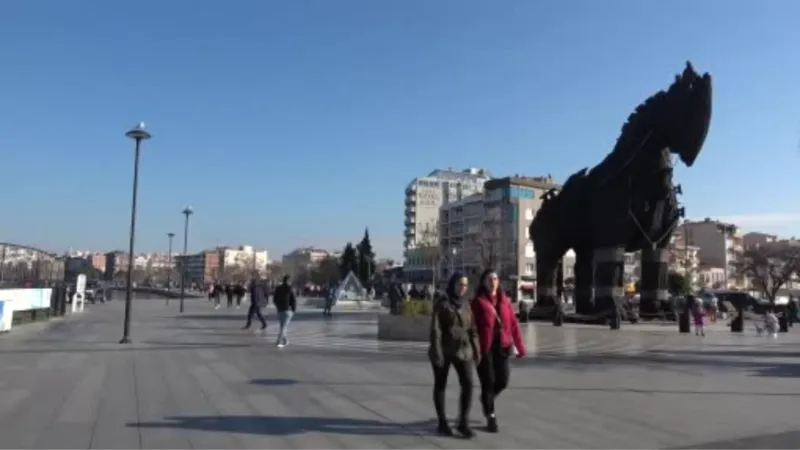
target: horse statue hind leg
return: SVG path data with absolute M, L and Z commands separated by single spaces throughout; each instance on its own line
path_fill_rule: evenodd
M 563 324 L 563 310 L 559 286 L 559 272 L 561 272 L 563 277 L 563 267 L 562 254 L 554 250 L 548 251 L 537 251 L 536 256 L 536 264 L 537 294 L 536 307 L 538 309 L 552 313 L 553 324 L 559 326 Z
M 593 296 L 594 274 L 593 249 L 590 247 L 579 247 L 575 249 L 575 259 L 574 272 L 575 284 L 574 301 L 576 314 L 585 316 L 595 314 L 595 308 Z

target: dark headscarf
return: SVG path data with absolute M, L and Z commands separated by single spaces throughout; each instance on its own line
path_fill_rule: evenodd
M 466 302 L 466 298 L 462 295 L 459 295 L 456 291 L 456 284 L 465 276 L 459 272 L 455 272 L 450 278 L 448 282 L 446 290 L 447 298 L 452 302 L 458 305 L 460 305 Z
M 487 299 L 491 297 L 491 294 L 485 286 L 485 281 L 489 275 L 497 272 L 493 269 L 490 268 L 483 271 L 480 276 L 478 284 L 476 288 L 475 297 L 486 297 Z M 500 289 L 498 286 L 498 292 Z

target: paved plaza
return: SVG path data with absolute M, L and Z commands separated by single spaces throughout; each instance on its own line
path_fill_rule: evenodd
M 613 332 L 601 327 L 573 326 L 555 328 L 547 324 L 523 324 L 531 357 L 514 361 L 511 386 L 498 400 L 499 435 L 483 433 L 477 389 L 473 414 L 478 437 L 472 441 L 434 436 L 431 375 L 423 343 L 377 343 L 376 311 L 343 312 L 326 321 L 318 310 L 301 310 L 295 318 L 287 349 L 275 349 L 274 310 L 268 310 L 270 325 L 266 336 L 240 330 L 246 309 L 214 310 L 206 300 L 190 300 L 183 316 L 177 314 L 177 301 L 166 307 L 163 299 L 137 299 L 134 304 L 133 345 L 121 346 L 123 302 L 88 306 L 85 315 L 27 326 L 0 337 L 0 448 L 686 448 L 797 448 L 800 442 L 797 413 L 800 409 L 800 330 L 774 341 L 751 333 L 739 336 L 718 329 L 704 338 L 678 334 L 673 327 L 649 325 Z M 451 415 L 456 411 L 457 381 L 453 375 L 447 397 Z

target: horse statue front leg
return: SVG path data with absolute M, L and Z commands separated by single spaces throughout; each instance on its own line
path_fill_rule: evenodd
M 559 257 L 543 252 L 537 252 L 536 257 L 537 289 L 536 308 L 554 311 L 552 316 L 554 325 L 559 326 L 563 323 L 563 313 L 561 310 L 561 302 L 558 296 L 557 278 L 558 264 L 561 260 Z
M 655 247 L 644 248 L 641 252 L 640 303 L 640 312 L 652 318 L 658 316 L 663 310 L 663 305 L 669 301 L 668 280 L 670 253 L 666 246 L 668 245 L 669 239 Z
M 610 328 L 617 331 L 621 325 L 621 317 L 620 310 L 623 306 L 624 298 L 624 270 L 625 250 L 624 246 L 599 248 L 594 250 L 595 277 L 595 311 L 607 313 Z

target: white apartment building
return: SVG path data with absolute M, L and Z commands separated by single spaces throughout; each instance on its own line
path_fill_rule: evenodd
M 521 291 L 534 291 L 536 274 L 534 249 L 529 234 L 529 227 L 540 207 L 542 196 L 547 190 L 560 187 L 549 177 L 528 177 L 516 175 L 511 177 L 489 180 L 484 186 L 485 192 L 466 197 L 461 200 L 445 204 L 440 208 L 439 249 L 439 271 L 445 279 L 454 269 L 476 278 L 481 270 L 491 267 L 498 271 L 503 287 L 518 298 L 522 298 Z M 569 268 L 565 273 L 565 279 L 574 262 L 574 257 L 571 264 L 565 261 Z
M 742 235 L 743 245 L 745 249 L 753 248 L 780 241 L 777 235 L 770 234 L 758 232 L 750 232 Z
M 445 204 L 461 200 L 471 195 L 482 192 L 484 183 L 490 179 L 488 172 L 479 168 L 471 168 L 460 171 L 437 169 L 424 176 L 413 179 L 405 188 L 404 229 L 404 256 L 406 260 L 404 271 L 407 281 L 430 282 L 433 278 L 434 264 L 429 255 L 436 252 L 430 248 L 438 246 L 439 220 L 440 207 Z
M 712 220 L 707 218 L 701 221 L 686 221 L 676 229 L 675 235 L 682 235 L 688 244 L 699 248 L 697 253 L 699 264 L 705 267 L 715 267 L 722 268 L 725 276 L 721 288 L 747 288 L 747 281 L 737 273 L 736 263 L 742 256 L 744 249 L 743 237 L 736 225 Z
M 670 253 L 669 270 L 673 272 L 678 273 L 688 278 L 691 286 L 695 287 L 701 285 L 699 270 L 700 266 L 700 256 L 699 258 L 700 247 L 688 243 L 686 237 L 683 233 L 679 233 L 672 236 L 670 244 L 668 248 Z
M 220 254 L 220 267 L 224 270 L 228 268 L 237 268 L 251 271 L 255 270 L 260 274 L 265 274 L 269 264 L 268 251 L 264 250 L 255 250 L 252 246 L 246 245 L 235 247 L 222 247 L 218 249 Z
M 326 258 L 332 256 L 336 257 L 337 255 L 325 250 L 309 247 L 298 248 L 287 254 L 283 255 L 282 260 L 283 270 L 288 274 L 294 276 L 306 272 Z
M 719 288 L 725 284 L 726 276 L 725 269 L 719 267 L 701 266 L 698 270 L 697 282 L 696 286 L 702 289 L 715 289 Z

